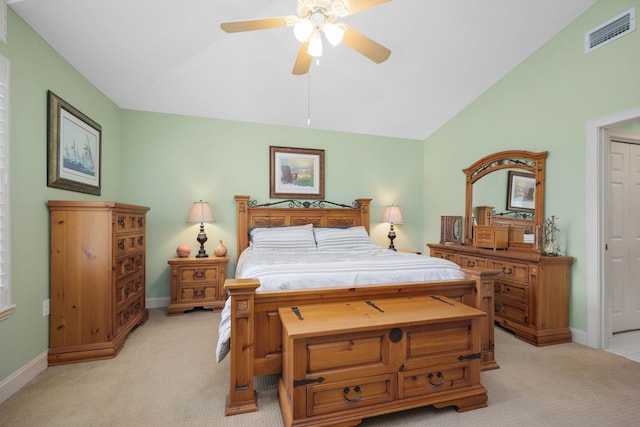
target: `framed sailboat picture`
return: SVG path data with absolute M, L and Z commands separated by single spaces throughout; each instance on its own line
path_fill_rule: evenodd
M 48 157 L 47 186 L 96 195 L 101 195 L 101 126 L 52 92 L 48 90 Z

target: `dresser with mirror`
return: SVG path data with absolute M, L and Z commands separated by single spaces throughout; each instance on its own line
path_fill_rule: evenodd
M 513 332 L 518 338 L 537 346 L 571 342 L 571 333 L 569 329 L 569 279 L 572 257 L 559 255 L 544 255 L 542 251 L 545 222 L 544 200 L 545 192 L 545 171 L 547 152 L 533 152 L 518 150 L 510 150 L 491 154 L 480 159 L 464 170 L 466 181 L 463 241 L 446 244 L 429 243 L 430 255 L 450 260 L 465 268 L 496 270 L 500 272 L 495 281 L 495 323 Z

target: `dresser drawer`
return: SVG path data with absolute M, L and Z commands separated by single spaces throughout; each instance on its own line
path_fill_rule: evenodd
M 144 277 L 142 273 L 140 273 L 128 278 L 123 280 L 116 283 L 116 303 L 118 307 L 124 304 L 137 293 L 144 293 Z
M 528 324 L 529 320 L 529 306 L 510 301 L 507 299 L 502 299 L 496 298 L 495 305 L 495 316 L 505 319 L 511 320 L 517 322 L 521 324 Z
M 386 374 L 355 379 L 308 386 L 307 391 L 307 416 L 314 416 L 379 404 L 395 400 L 396 374 Z
M 139 254 L 125 257 L 117 260 L 116 265 L 116 280 L 119 280 L 135 272 L 139 272 L 144 271 L 145 263 L 144 256 L 144 252 Z
M 129 323 L 135 320 L 139 314 L 145 311 L 145 306 L 144 295 L 138 295 L 134 300 L 127 304 L 122 308 L 118 309 L 116 313 L 116 335 L 128 327 Z
M 145 231 L 145 215 L 140 215 L 125 213 L 115 213 L 115 230 L 116 234 Z
M 477 383 L 477 379 L 474 378 L 473 369 L 470 362 L 461 362 L 447 365 L 437 365 L 418 369 L 399 372 L 398 387 L 399 399 L 431 394 L 469 386 Z
M 528 285 L 524 284 L 515 283 L 496 280 L 494 286 L 494 294 L 497 299 L 505 298 L 511 300 L 524 305 L 529 305 L 529 289 Z
M 487 259 L 468 255 L 460 254 L 458 257 L 458 263 L 462 268 L 467 268 L 487 267 Z
M 448 252 L 431 249 L 430 252 L 430 256 L 447 260 L 451 261 L 455 263 L 458 263 L 458 259 L 455 253 Z
M 146 246 L 145 242 L 144 233 L 138 233 L 133 235 L 121 235 L 117 236 L 116 241 L 116 256 L 122 256 L 131 254 L 136 252 L 140 252 L 144 251 Z
M 488 264 L 488 268 L 502 272 L 498 277 L 506 278 L 518 281 L 527 284 L 529 283 L 529 266 L 525 264 L 516 263 L 508 261 L 504 261 L 497 259 L 489 259 Z

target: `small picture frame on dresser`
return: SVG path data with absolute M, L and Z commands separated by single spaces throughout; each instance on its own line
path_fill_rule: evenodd
M 440 244 L 462 244 L 462 232 L 463 234 L 462 226 L 462 216 L 441 216 L 441 235 Z

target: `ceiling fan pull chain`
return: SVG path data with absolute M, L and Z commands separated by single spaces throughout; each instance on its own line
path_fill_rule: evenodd
M 308 127 L 311 123 L 311 70 L 309 70 L 308 74 L 307 72 L 308 78 L 308 112 L 307 125 Z

